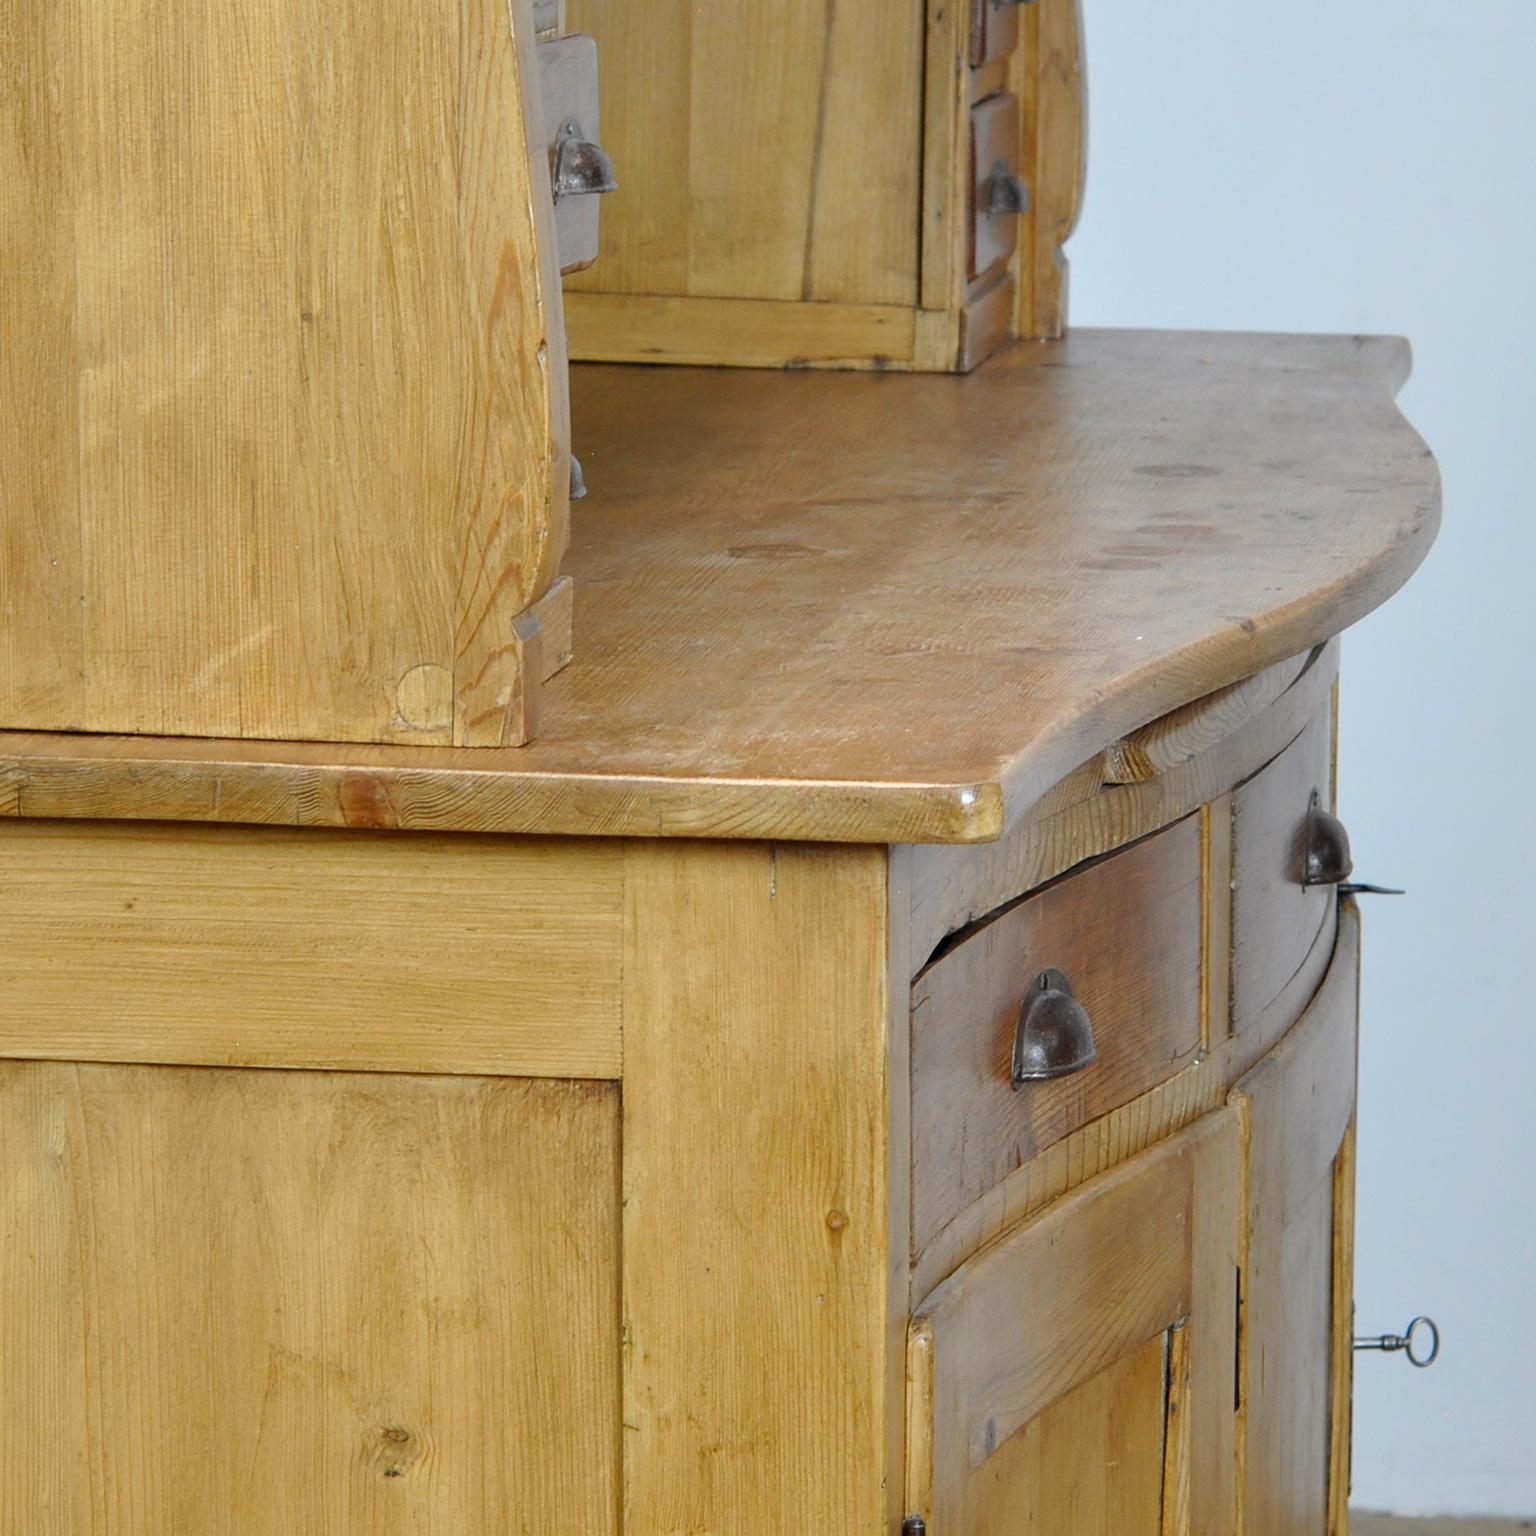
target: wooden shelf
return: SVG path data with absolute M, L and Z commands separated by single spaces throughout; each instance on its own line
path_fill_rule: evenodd
M 576 508 L 568 570 L 576 582 L 576 661 L 546 686 L 540 739 L 524 749 L 455 749 L 0 733 L 0 812 L 25 816 L 118 817 L 475 831 L 904 842 L 992 840 L 1072 767 L 1158 715 L 1304 650 L 1361 618 L 1400 586 L 1424 556 L 1438 524 L 1439 480 L 1431 455 L 1392 403 L 1410 362 L 1406 343 L 1378 338 L 1078 331 L 1062 342 L 1018 345 L 965 378 L 591 366 L 573 370 L 574 441 L 593 494 Z

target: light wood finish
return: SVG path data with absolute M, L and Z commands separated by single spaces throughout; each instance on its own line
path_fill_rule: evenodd
M 1160 1484 L 1166 1444 L 1187 1459 L 1175 1467 L 1176 1506 L 1188 1511 L 1192 1530 L 1231 1531 L 1234 1511 L 1231 1398 L 1235 1347 L 1235 1263 L 1239 1158 L 1236 1114 L 1224 1110 L 1090 1185 L 974 1258 L 922 1304 L 914 1318 L 912 1410 L 932 1426 L 908 1432 L 921 1457 L 909 1466 L 908 1505 L 936 1532 L 999 1533 L 1006 1529 L 1057 1530 L 1068 1509 L 1078 1514 L 1073 1536 L 1119 1536 L 1114 1498 L 1105 1501 L 1094 1524 L 1076 1493 L 1079 1463 L 1042 1464 L 1038 1452 L 1081 1432 L 1092 1446 L 1105 1432 L 1089 1418 L 1078 1427 L 1069 1411 L 1039 1423 L 1048 1410 L 1078 1393 L 1077 1412 L 1094 1414 L 1147 1379 L 1142 1351 L 1153 1340 L 1161 1367 L 1164 1334 L 1181 1327 L 1189 1333 L 1177 1350 L 1176 1401 L 1190 1422 L 1166 1437 L 1169 1397 L 1161 1368 L 1154 1375 L 1155 1397 L 1132 1404 L 1127 1429 L 1131 1460 L 1150 1458 Z M 1002 1490 L 986 1468 L 998 1450 L 1033 1423 L 1036 1445 L 1009 1453 L 1010 1485 Z M 1164 1528 L 1160 1508 L 1155 1521 L 1129 1528 L 1155 1536 Z M 1086 1397 L 1081 1390 L 1107 1371 L 1115 1374 Z M 1135 1469 L 1118 1483 L 1123 1494 L 1137 1487 Z M 1010 1510 L 1007 1526 L 989 1512 Z
M 1143 782 L 1166 774 L 1172 769 L 1231 738 L 1238 729 L 1264 714 L 1274 702 L 1288 692 L 1315 660 L 1312 652 L 1287 660 L 1163 716 L 1105 749 L 1102 773 L 1104 784 Z
M 572 352 L 628 363 L 691 365 L 718 363 L 721 338 L 728 335 L 734 359 L 745 366 L 797 369 L 841 369 L 865 359 L 881 363 L 910 356 L 915 344 L 917 322 L 912 311 L 899 306 L 819 303 L 798 305 L 751 299 L 630 295 L 577 291 L 566 295 L 566 318 Z M 587 451 L 587 428 L 602 432 L 602 423 L 578 408 L 578 451 Z M 604 254 L 597 271 L 604 271 L 608 258 Z M 611 206 L 622 196 L 623 188 L 609 200 Z
M 898 1152 L 889 1143 L 887 1042 L 893 1034 L 886 962 L 887 883 L 881 850 L 634 842 L 627 851 L 627 945 L 625 961 L 624 1216 L 626 1522 L 633 1531 L 881 1530 L 899 1518 L 897 1481 L 884 1475 L 902 1395 L 900 1354 L 891 1355 L 892 1323 L 906 1320 L 906 1290 L 892 1294 L 887 1255 L 906 1250 L 887 1183 Z
M 1332 955 L 1338 896 L 1333 886 L 1305 886 L 1302 882 L 1306 817 L 1312 794 L 1318 794 L 1324 810 L 1331 807 L 1332 732 L 1328 717 L 1316 719 L 1278 759 L 1232 793 L 1231 969 L 1232 1030 L 1250 1033 L 1262 1048 L 1284 1033 L 1307 1005 Z
M 1068 264 L 1063 249 L 1078 223 L 1086 173 L 1087 115 L 1081 0 L 1038 0 L 1025 13 L 1023 47 L 1014 54 L 1013 88 L 1025 105 L 1024 140 L 1024 173 L 1032 188 L 1032 214 L 1023 227 L 1024 257 L 1020 265 L 1018 335 L 1050 339 L 1062 335 L 1067 317 Z
M 894 7 L 872 0 L 787 8 L 761 0 L 725 7 L 700 7 L 685 0 L 653 0 L 641 9 L 620 0 L 569 0 L 569 25 L 595 36 L 601 49 L 610 147 L 626 191 L 606 213 L 602 265 L 576 288 L 613 293 L 749 298 L 799 303 L 911 304 L 917 281 L 915 238 L 920 125 L 921 27 L 917 4 Z
M 1171 1439 L 1176 1416 L 1170 1409 L 1168 1378 L 1170 1345 L 1181 1338 L 1183 1330 L 1155 1335 L 1139 1348 L 1075 1387 L 1029 1422 L 971 1474 L 965 1530 L 973 1536 L 1012 1536 L 1013 1532 L 1068 1533 L 1072 1536 L 1153 1536 L 1182 1529 L 1177 1523 L 1163 1524 L 1164 1484 L 1176 1489 L 1188 1465 L 1187 1448 Z M 1165 1468 L 1165 1442 L 1173 1464 Z
M 0 1353 L 0 1388 L 9 1407 L 0 1447 L 0 1529 L 31 1535 L 347 1536 L 506 1530 L 510 1511 L 527 1530 L 618 1531 L 618 1087 L 610 1085 L 7 1062 L 0 1065 Z
M 255 22 L 236 0 L 72 6 L 15 1 L 4 12 L 11 104 L 0 130 L 0 334 L 0 472 L 7 503 L 0 529 L 0 722 L 10 728 L 488 746 L 517 743 L 518 657 L 510 626 L 553 583 L 567 539 L 566 383 L 547 171 L 531 80 L 533 27 L 528 5 L 434 0 L 402 7 L 350 0 L 317 14 L 307 0 L 282 0 Z
M 919 975 L 912 988 L 913 1134 L 913 1246 L 916 1253 L 968 1205 L 1059 1138 L 1120 1106 L 1193 1063 L 1201 1046 L 1203 853 L 1201 819 L 1196 815 L 1112 858 L 1090 865 L 991 920 Z M 1070 1077 L 1013 1088 L 1009 1066 L 1021 999 L 1034 977 L 1049 966 L 1063 970 L 1093 1022 L 1098 1060 Z
M 568 292 L 572 355 L 600 360 L 965 371 L 1016 334 L 1059 335 L 1066 301 L 1058 250 L 1072 230 L 1080 194 L 1084 138 L 1078 13 L 1075 0 L 1045 0 L 1021 28 L 1019 11 L 982 0 L 907 0 L 899 6 L 856 0 L 786 11 L 761 0 L 724 9 L 657 0 L 640 9 L 615 0 L 571 0 L 570 24 L 595 34 L 601 47 L 609 139 L 622 189 L 605 212 L 601 261 Z M 1033 185 L 1032 211 L 1006 224 L 1006 274 L 980 292 L 967 289 L 973 177 L 968 108 L 1007 86 L 1025 105 L 1026 119 L 1005 124 L 1005 156 Z
M 1329 711 L 1338 661 L 1338 642 L 1320 647 L 1291 687 L 1271 706 L 1201 753 L 1169 767 L 1153 778 L 1126 784 L 1112 783 L 1112 762 L 1123 759 L 1125 742 L 1115 743 L 1054 786 L 1001 841 L 979 848 L 934 846 L 911 849 L 911 948 L 915 964 L 924 964 L 947 936 L 1084 861 L 1130 843 L 1203 808 L 1208 822 L 1213 822 L 1215 801 L 1224 803 L 1227 826 L 1210 828 L 1221 876 L 1206 885 L 1212 900 L 1225 908 L 1219 922 L 1213 914 L 1211 931 L 1220 933 L 1222 962 L 1207 968 L 1208 981 L 1225 989 L 1230 928 L 1230 802 L 1224 792 L 1275 759 L 1313 720 Z M 1221 1033 L 1227 1029 L 1224 1000 Z
M 1330 1521 L 1330 1473 L 1337 1459 L 1332 1439 L 1336 1296 L 1336 1166 L 1354 1110 L 1359 922 L 1352 905 L 1340 917 L 1338 950 L 1326 984 L 1300 1023 L 1235 1089 L 1231 1101 L 1243 1120 L 1246 1172 L 1240 1442 L 1246 1536 L 1322 1536 Z
M 541 736 L 516 754 L 0 735 L 0 802 L 24 814 L 152 817 L 425 828 L 897 842 L 984 841 L 998 837 L 1071 770 L 1153 718 L 1301 652 L 1381 603 L 1416 568 L 1438 525 L 1438 478 L 1424 447 L 1390 402 L 1408 353 L 1393 341 L 1080 332 L 1050 347 L 1016 347 L 964 379 L 595 368 L 575 372 L 590 496 L 567 567 L 576 580 L 579 657 L 545 687 Z
M 14 821 L 0 824 L 0 996 L 0 1055 L 101 1060 L 617 1078 L 621 1071 L 622 849 L 612 843 L 364 833 L 319 836 L 281 829 L 175 827 L 158 824 Z
M 1215 1030 L 1209 1053 L 1181 1072 L 1111 1112 L 1066 1135 L 997 1183 L 939 1231 L 916 1255 L 913 1267 L 913 1291 L 924 1294 L 1000 1235 L 1094 1177 L 1153 1146 L 1224 1103 L 1234 1085 L 1263 1055 L 1263 1047 L 1247 1035 L 1225 1038 Z M 1214 924 L 1209 931 L 1211 963 L 1206 974 L 1213 980 L 1220 975 L 1226 954 L 1226 932 Z M 1334 968 L 1354 966 L 1353 950 L 1338 950 L 1317 994 L 1323 996 L 1343 985 L 1335 979 Z M 1219 889 L 1222 868 L 1213 862 L 1208 868 L 1207 885 Z
M 1334 1203 L 1330 1409 L 1329 1536 L 1348 1536 L 1350 1525 L 1348 1502 L 1352 1486 L 1354 1352 L 1353 1345 L 1355 1314 L 1354 1291 L 1356 1158 L 1356 1128 L 1353 1118 L 1336 1159 L 1334 1170 Z

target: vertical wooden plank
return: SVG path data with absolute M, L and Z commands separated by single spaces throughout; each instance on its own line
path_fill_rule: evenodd
M 638 294 L 686 294 L 691 232 L 693 143 L 690 130 L 695 6 L 673 0 L 649 0 L 642 6 L 630 0 L 567 0 L 569 29 L 593 35 L 597 42 L 604 143 L 613 160 L 620 191 L 606 198 L 601 217 L 599 259 L 593 268 L 566 278 L 571 291 Z
M 887 878 L 884 849 L 637 841 L 627 851 L 624 1097 L 625 1503 L 627 1527 L 638 1532 L 774 1530 L 879 1531 L 896 1504 L 899 1479 L 886 1476 L 891 1414 L 901 1412 L 902 1388 L 890 1359 L 888 1096 L 905 1088 L 890 1081 Z
M 1202 808 L 1204 871 L 1204 938 L 1202 1038 L 1206 1051 L 1229 1038 L 1232 1030 L 1231 979 L 1232 947 L 1232 858 L 1233 819 L 1231 794 L 1222 795 Z
M 1242 1117 L 1247 1148 L 1243 1267 L 1242 1403 L 1239 1423 L 1246 1536 L 1323 1536 L 1328 1527 L 1332 1449 L 1330 1410 L 1338 1332 L 1335 1314 L 1336 1165 L 1354 1107 L 1358 947 L 1358 917 L 1348 907 L 1341 916 L 1336 956 L 1316 1000 L 1292 1032 L 1233 1090 L 1232 1101 Z
M 526 1530 L 616 1532 L 618 1507 L 618 1086 L 609 1084 L 31 1063 L 0 1064 L 0 1382 L 8 1410 L 0 1448 L 0 1530 L 40 1536 L 89 1531 L 94 1536 L 387 1536 L 504 1530 L 511 1511 Z
M 1352 1121 L 1335 1165 L 1333 1255 L 1333 1352 L 1330 1395 L 1329 1536 L 1348 1536 L 1352 1456 L 1356 1129 Z
M 810 206 L 801 299 L 817 302 L 911 305 L 917 300 L 917 206 L 922 148 L 923 0 L 873 5 L 867 0 L 823 0 L 826 41 L 822 60 L 810 181 Z
M 1067 261 L 1061 251 L 1077 225 L 1086 173 L 1087 114 L 1081 0 L 1041 0 L 1026 11 L 1022 46 L 1015 55 L 1014 89 L 1024 103 L 1024 160 L 1032 193 L 1032 212 L 1026 222 L 1019 290 L 1019 335 L 1043 338 L 1059 336 L 1065 327 L 1067 310 Z
M 598 39 L 605 129 L 621 188 L 604 208 L 600 259 L 569 284 L 576 292 L 874 305 L 915 303 L 922 82 L 922 0 L 742 0 L 730 6 L 701 6 L 690 0 L 570 0 L 570 24 Z

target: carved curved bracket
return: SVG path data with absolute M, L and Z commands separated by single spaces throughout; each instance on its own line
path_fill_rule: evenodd
M 1034 212 L 1028 228 L 1019 293 L 1018 333 L 1042 339 L 1061 335 L 1067 319 L 1068 264 L 1061 250 L 1077 226 L 1086 174 L 1087 102 L 1081 0 L 1040 0 L 1028 9 L 1022 58 L 1028 87 L 1019 93 L 1025 103 L 1024 154 L 1034 195 Z

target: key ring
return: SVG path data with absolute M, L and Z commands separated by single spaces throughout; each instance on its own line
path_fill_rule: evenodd
M 1385 1352 L 1403 1352 L 1414 1367 L 1424 1369 L 1432 1365 L 1440 1353 L 1441 1337 L 1438 1327 L 1432 1318 L 1421 1315 L 1412 1319 L 1403 1334 L 1387 1334 L 1369 1337 L 1357 1337 L 1352 1340 L 1354 1350 L 1375 1350 Z M 1427 1334 L 1427 1350 L 1417 1340 L 1422 1334 Z

